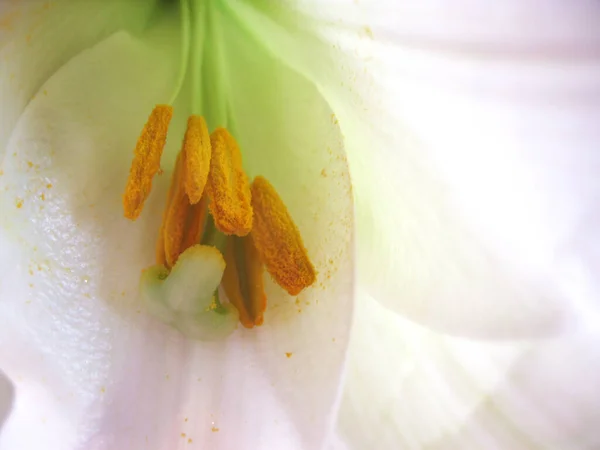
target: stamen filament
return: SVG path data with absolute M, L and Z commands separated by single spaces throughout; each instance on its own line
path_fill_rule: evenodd
M 141 214 L 144 203 L 151 191 L 153 178 L 160 168 L 160 161 L 165 144 L 169 125 L 174 109 L 168 105 L 157 105 L 153 110 L 148 119 L 137 142 L 132 163 L 123 198 L 124 216 L 134 221 Z
M 261 259 L 276 282 L 291 295 L 297 295 L 305 288 L 313 284 L 316 278 L 315 270 L 309 258 L 298 229 L 291 217 L 285 205 L 273 187 L 264 177 L 259 176 L 254 179 L 251 187 L 254 216 L 254 224 L 251 235 Z
M 227 130 L 223 128 L 218 128 L 210 136 L 212 151 L 210 162 L 210 170 L 206 187 L 210 199 L 209 208 L 214 219 L 215 225 L 218 230 L 228 235 L 246 236 L 252 229 L 252 209 L 249 184 L 247 176 L 243 170 L 241 154 L 237 143 Z
M 190 57 L 191 28 L 192 21 L 189 0 L 180 0 L 181 24 L 181 41 L 180 64 L 177 80 L 172 94 L 170 99 L 169 104 L 173 104 L 176 100 L 183 86 L 188 70 L 188 65 Z

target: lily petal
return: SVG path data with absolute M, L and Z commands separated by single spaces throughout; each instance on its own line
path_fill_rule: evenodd
M 589 345 L 600 338 L 598 330 L 582 330 L 550 339 L 519 339 L 503 342 L 488 342 L 447 336 L 390 313 L 363 291 L 359 297 L 355 325 L 351 342 L 347 383 L 337 431 L 346 441 L 346 448 L 417 449 L 481 448 L 490 449 L 561 449 L 596 448 L 600 443 L 600 437 L 596 425 L 600 419 L 600 411 L 597 406 L 600 388 L 596 382 L 600 373 L 600 352 L 597 345 Z
M 3 2 L 0 6 L 0 60 L 3 66 L 0 75 L 0 156 L 3 156 L 10 134 L 25 107 L 40 90 L 40 86 L 65 63 L 80 52 L 120 29 L 138 32 L 144 27 L 156 6 L 156 0 L 140 2 L 125 2 L 118 0 L 93 0 L 77 3 L 61 0 L 53 2 L 42 0 L 14 1 Z
M 599 15 L 597 2 L 560 3 L 504 2 L 493 6 L 464 1 L 445 8 L 442 2 L 319 2 L 303 1 L 287 7 L 270 7 L 267 2 L 238 11 L 242 20 L 254 22 L 254 30 L 278 54 L 295 55 L 294 66 L 321 87 L 340 121 L 345 137 L 356 195 L 359 231 L 360 280 L 365 290 L 359 298 L 338 432 L 334 448 L 449 448 L 530 449 L 596 448 L 599 444 L 597 398 L 599 322 L 597 269 L 600 265 L 600 236 L 597 229 L 598 167 L 599 67 L 600 30 L 590 25 Z M 292 21 L 291 7 L 315 19 L 317 25 L 310 29 Z
M 344 134 L 357 202 L 359 279 L 383 305 L 422 324 L 457 335 L 491 338 L 543 336 L 555 334 L 584 319 L 584 311 L 597 309 L 588 301 L 575 303 L 570 278 L 585 277 L 597 296 L 600 286 L 579 268 L 600 266 L 600 255 L 584 251 L 576 242 L 583 231 L 589 241 L 600 242 L 600 233 L 593 224 L 600 188 L 595 175 L 600 162 L 596 146 L 600 136 L 596 118 L 600 115 L 600 68 L 597 59 L 600 43 L 599 28 L 586 26 L 600 11 L 597 3 L 581 1 L 574 5 L 555 2 L 540 10 L 538 2 L 503 2 L 492 9 L 465 1 L 453 6 L 450 12 L 435 0 L 416 6 L 409 2 L 361 2 L 337 1 L 318 3 L 309 0 L 275 7 L 263 2 L 236 9 L 239 19 L 253 24 L 252 29 L 278 56 L 291 55 L 290 64 L 318 85 L 332 106 Z M 312 17 L 314 22 L 297 21 L 298 14 Z
M 141 312 L 136 290 L 141 269 L 151 264 L 168 177 L 158 177 L 154 189 L 162 194 L 151 197 L 141 217 L 132 224 L 122 217 L 120 198 L 136 137 L 152 106 L 170 95 L 177 76 L 177 28 L 169 22 L 158 26 L 143 42 L 122 31 L 70 60 L 47 81 L 24 111 L 9 141 L 2 166 L 0 207 L 9 213 L 2 217 L 0 266 L 6 274 L 0 285 L 0 365 L 15 389 L 15 404 L 3 428 L 0 448 L 224 448 L 318 448 L 332 425 L 352 314 L 353 276 L 351 187 L 339 129 L 331 118 L 331 110 L 312 83 L 266 52 L 256 53 L 260 66 L 235 54 L 249 76 L 236 85 L 231 117 L 251 173 L 266 175 L 280 192 L 301 232 L 319 275 L 317 284 L 294 301 L 270 280 L 265 284 L 270 305 L 263 327 L 250 331 L 239 329 L 229 340 L 213 343 L 196 343 Z M 269 89 L 272 81 L 263 77 L 266 69 L 298 108 L 292 109 Z M 167 142 L 165 168 L 170 166 L 179 143 L 172 139 Z M 185 116 L 173 119 L 169 135 L 183 135 Z M 229 52 L 244 34 L 236 34 L 225 50 Z M 256 131 L 257 118 L 268 125 Z M 251 105 L 254 118 L 246 113 Z M 39 432 L 25 433 L 34 426 Z M 234 72 L 223 72 L 226 80 Z

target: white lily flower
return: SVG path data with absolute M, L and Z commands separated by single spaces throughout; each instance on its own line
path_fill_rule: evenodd
M 183 15 L 167 14 L 167 6 L 114 3 L 18 7 L 3 20 L 2 48 L 0 150 L 4 151 L 2 185 L 2 266 L 6 275 L 0 285 L 0 366 L 7 376 L 0 393 L 14 390 L 0 438 L 0 448 L 318 448 L 327 437 L 335 414 L 351 314 L 352 272 L 350 240 L 352 211 L 344 154 L 348 154 L 358 213 L 359 298 L 337 428 L 337 446 L 352 448 L 592 449 L 600 445 L 599 420 L 598 285 L 595 269 L 600 259 L 596 214 L 600 100 L 598 6 L 593 2 L 541 4 L 533 0 L 482 6 L 466 0 L 449 7 L 438 1 L 414 2 L 304 1 L 279 4 L 261 1 L 194 3 L 202 51 L 192 52 L 191 71 L 202 61 L 201 87 L 184 84 L 182 92 L 198 98 L 212 128 L 231 115 L 249 174 L 267 174 L 287 203 L 323 281 L 323 289 L 310 288 L 297 305 L 272 284 L 267 289 L 269 304 L 262 329 L 237 331 L 226 340 L 211 344 L 194 342 L 136 310 L 139 270 L 150 265 L 163 199 L 150 199 L 143 216 L 132 225 L 121 218 L 120 196 L 136 135 L 152 105 L 169 100 L 180 76 L 179 40 Z M 193 113 L 184 94 L 174 103 L 175 109 Z M 178 148 L 168 143 L 165 152 L 171 166 Z M 161 178 L 154 190 L 166 196 L 166 184 Z M 170 127 L 183 136 L 183 122 Z

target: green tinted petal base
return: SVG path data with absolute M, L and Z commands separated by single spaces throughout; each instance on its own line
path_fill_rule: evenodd
M 225 266 L 225 262 L 220 252 L 212 246 L 196 245 L 183 252 L 170 273 L 164 265 L 152 266 L 143 272 L 140 280 L 139 295 L 147 311 L 163 322 L 176 328 L 187 337 L 204 341 L 212 341 L 222 339 L 230 335 L 236 328 L 238 321 L 238 312 L 231 304 L 219 305 L 215 296 L 215 292 L 220 284 Z

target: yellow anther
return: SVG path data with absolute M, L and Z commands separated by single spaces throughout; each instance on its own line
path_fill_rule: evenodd
M 167 266 L 165 244 L 165 228 L 168 215 L 174 195 L 174 193 L 178 185 L 177 181 L 180 176 L 181 168 L 180 156 L 178 155 L 174 171 L 167 196 L 167 200 L 163 215 L 163 216 L 156 247 L 156 260 L 157 264 Z
M 185 231 L 185 225 L 190 205 L 183 184 L 184 160 L 184 156 L 181 152 L 178 156 L 172 180 L 171 193 L 164 218 L 163 227 L 163 237 L 167 267 L 172 267 L 176 262 L 178 257 L 183 251 L 181 248 Z
M 216 228 L 224 234 L 229 235 L 246 236 L 252 228 L 252 209 L 249 184 L 247 176 L 243 170 L 240 150 L 235 140 L 225 128 L 218 128 L 210 136 L 212 151 L 207 186 L 207 192 L 210 198 L 209 208 L 213 216 Z
M 210 166 L 211 152 L 210 134 L 209 135 L 206 123 L 203 117 L 193 115 L 189 117 L 187 128 L 184 139 L 183 150 L 186 159 L 185 184 L 185 189 L 192 205 L 199 202 L 202 196 L 207 180 Z
M 148 119 L 137 142 L 123 199 L 124 216 L 134 221 L 140 215 L 144 203 L 151 191 L 153 178 L 160 168 L 160 159 L 165 145 L 169 125 L 173 112 L 173 107 L 166 105 L 157 105 L 153 110 Z
M 209 161 L 205 161 L 205 165 L 200 163 L 198 152 L 203 152 L 207 149 L 198 148 L 198 128 L 205 127 L 204 119 L 193 115 L 188 121 L 188 129 L 186 133 L 181 151 L 178 156 L 172 178 L 156 249 L 156 262 L 170 268 L 176 263 L 179 256 L 190 247 L 199 243 L 203 232 L 207 211 L 208 197 L 203 193 L 208 171 Z M 200 189 L 200 199 L 193 205 L 187 192 L 190 185 L 195 189 Z M 194 172 L 198 170 L 205 173 L 198 176 Z M 208 159 L 210 159 L 210 146 L 208 152 Z
M 249 328 L 261 325 L 263 321 L 263 315 L 266 308 L 266 298 L 263 281 L 263 266 L 250 235 L 242 238 L 234 236 L 229 237 L 225 253 L 225 259 L 226 265 L 222 280 L 222 285 L 229 300 L 239 312 L 239 319 L 244 327 Z
M 316 278 L 315 270 L 308 256 L 298 229 L 283 202 L 273 187 L 264 177 L 259 176 L 254 179 L 251 189 L 254 214 L 254 222 L 251 235 L 259 255 L 273 279 L 291 295 L 297 295 L 305 288 L 313 284 Z
M 186 226 L 186 229 L 181 246 L 182 252 L 192 246 L 200 243 L 205 226 L 208 213 L 207 205 L 208 203 L 208 199 L 205 193 L 201 198 L 200 202 L 194 204 L 189 207 Z

